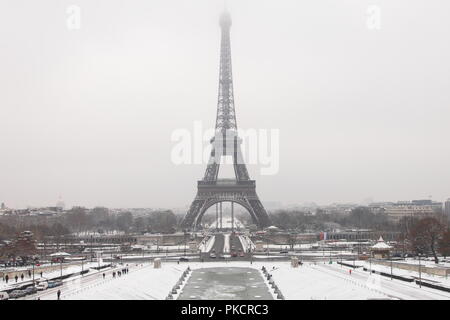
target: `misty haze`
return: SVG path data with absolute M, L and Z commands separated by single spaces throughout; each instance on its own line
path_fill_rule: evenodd
M 268 304 L 248 305 L 239 314 L 275 315 L 269 300 L 450 300 L 450 145 L 447 140 L 450 135 L 450 2 L 443 0 L 302 0 L 136 0 L 131 2 L 115 0 L 1 0 L 0 11 L 0 300 L 262 300 Z M 236 314 L 235 308 L 197 308 L 190 304 L 179 304 L 166 311 L 168 316 Z

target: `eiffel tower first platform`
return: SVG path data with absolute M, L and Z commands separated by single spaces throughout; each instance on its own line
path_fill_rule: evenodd
M 203 179 L 199 181 L 197 194 L 181 224 L 182 229 L 193 231 L 199 228 L 204 213 L 211 207 L 215 205 L 216 209 L 216 229 L 222 229 L 222 202 L 231 202 L 231 225 L 234 229 L 234 203 L 241 205 L 249 212 L 253 221 L 260 229 L 270 225 L 270 221 L 267 213 L 257 195 L 255 181 L 250 179 L 246 166 L 243 160 L 240 146 L 242 141 L 237 134 L 237 126 L 234 103 L 230 38 L 231 16 L 227 11 L 220 16 L 221 38 L 221 47 L 219 88 L 215 135 L 210 141 L 212 146 L 209 162 Z M 235 175 L 235 179 L 217 179 L 222 156 L 232 156 Z

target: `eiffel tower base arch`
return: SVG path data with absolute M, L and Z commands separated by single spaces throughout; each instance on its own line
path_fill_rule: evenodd
M 270 226 L 269 217 L 256 193 L 254 180 L 240 181 L 223 179 L 214 181 L 198 181 L 198 189 L 197 194 L 188 211 L 181 225 L 182 229 L 192 231 L 198 230 L 200 226 L 203 216 L 208 209 L 217 203 L 226 202 L 233 202 L 238 204 L 245 208 L 249 213 L 254 223 L 260 229 Z

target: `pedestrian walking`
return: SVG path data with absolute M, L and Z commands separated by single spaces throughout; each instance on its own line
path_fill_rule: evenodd
M 351 275 L 352 274 L 352 270 L 350 268 L 349 270 L 349 274 Z
M 24 278 L 24 274 L 22 272 L 21 277 L 22 282 Z
M 28 277 L 31 278 L 31 272 L 32 271 L 28 270 Z
M 43 277 L 43 272 L 41 271 L 40 273 L 40 277 Z
M 9 277 L 7 274 L 5 277 L 6 285 L 8 283 Z
M 16 273 L 15 278 L 15 282 L 17 282 L 18 281 L 18 277 Z
M 57 300 L 60 300 L 61 291 L 59 289 L 57 292 Z
M 103 273 L 103 279 L 105 279 L 105 273 Z

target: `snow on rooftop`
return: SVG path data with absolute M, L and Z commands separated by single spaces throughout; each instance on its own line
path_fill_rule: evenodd
M 392 247 L 387 244 L 381 236 L 380 237 L 377 243 L 373 246 L 371 247 L 374 249 L 391 249 Z
M 50 254 L 50 256 L 55 257 L 66 256 L 70 256 L 70 254 L 65 252 L 55 252 L 57 253 Z

